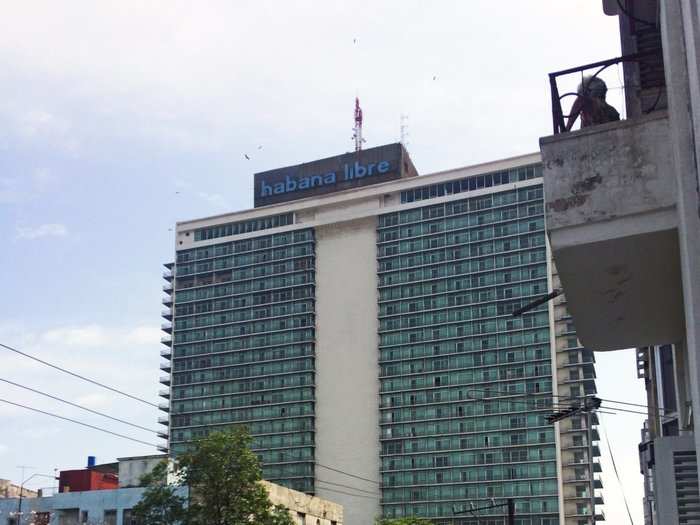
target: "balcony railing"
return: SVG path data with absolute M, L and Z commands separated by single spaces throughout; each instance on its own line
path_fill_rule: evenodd
M 560 92 L 559 85 L 559 80 L 570 75 L 578 75 L 583 83 L 583 72 L 592 72 L 589 78 L 600 78 L 602 73 L 610 67 L 622 63 L 632 63 L 647 64 L 652 59 L 656 59 L 661 53 L 661 49 L 619 57 L 570 68 L 549 74 L 552 107 L 553 133 L 557 134 L 570 131 L 577 116 L 571 113 L 565 115 L 562 105 L 562 101 L 572 99 L 571 105 L 572 109 L 577 101 L 584 103 L 588 100 L 593 100 L 591 96 L 573 91 Z M 642 114 L 650 113 L 658 108 L 666 89 L 664 80 L 659 80 L 658 85 L 653 86 L 657 92 L 655 97 L 645 107 L 641 108 Z M 630 87 L 639 90 L 641 86 L 629 86 L 618 86 L 626 94 L 625 90 Z M 589 79 L 587 85 L 591 84 Z

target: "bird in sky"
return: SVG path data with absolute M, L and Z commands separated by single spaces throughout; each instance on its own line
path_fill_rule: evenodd
M 433 77 L 434 82 L 436 79 L 437 81 L 437 77 L 435 74 Z
M 250 157 L 246 154 L 244 154 L 244 156 L 246 160 L 250 160 Z
M 261 145 L 260 144 L 257 148 L 258 150 L 262 150 L 263 146 Z

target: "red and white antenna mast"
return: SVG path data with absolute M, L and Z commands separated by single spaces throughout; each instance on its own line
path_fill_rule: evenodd
M 362 143 L 366 141 L 362 137 L 362 120 L 363 122 L 362 110 L 360 106 L 359 99 L 360 98 L 356 97 L 355 105 L 354 118 L 355 123 L 353 138 L 355 142 L 355 152 L 362 150 Z

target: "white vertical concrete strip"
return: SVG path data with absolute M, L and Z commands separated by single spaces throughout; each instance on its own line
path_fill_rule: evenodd
M 342 504 L 346 525 L 365 525 L 373 523 L 380 510 L 378 484 L 319 466 L 323 465 L 370 480 L 379 480 L 379 433 L 378 410 L 379 405 L 376 235 L 376 217 L 317 227 L 316 232 L 316 475 L 316 494 L 323 498 Z
M 700 214 L 700 195 L 698 189 L 698 138 L 693 131 L 698 119 L 700 100 L 693 100 L 693 96 L 698 94 L 698 87 L 691 87 L 697 80 L 697 63 L 688 68 L 688 55 L 697 60 L 694 42 L 697 38 L 699 21 L 697 6 L 692 10 L 690 3 L 682 0 L 666 0 L 661 3 L 661 23 L 665 73 L 668 97 L 673 166 L 678 194 L 677 207 L 679 218 L 678 234 L 679 240 L 685 314 L 686 339 L 693 413 L 700 414 Z M 700 450 L 700 432 L 695 432 L 696 452 Z M 685 48 L 690 43 L 691 49 Z

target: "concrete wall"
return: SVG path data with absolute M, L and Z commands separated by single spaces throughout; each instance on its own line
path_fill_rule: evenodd
M 119 458 L 119 488 L 139 487 L 141 485 L 140 480 L 142 476 L 150 472 L 162 461 L 168 458 L 166 455 L 155 455 L 151 456 L 144 456 L 129 458 Z
M 661 0 L 661 27 L 669 105 L 669 117 L 671 124 L 671 163 L 676 177 L 678 220 L 678 233 L 686 331 L 685 337 L 694 414 L 700 414 L 700 204 L 698 163 L 700 156 L 700 92 L 698 68 L 698 51 L 700 47 L 700 8 L 695 0 Z M 700 431 L 694 435 L 696 450 L 700 450 Z
M 339 504 L 317 497 L 283 487 L 269 482 L 263 481 L 263 483 L 267 489 L 271 502 L 275 505 L 282 505 L 289 509 L 295 521 L 298 525 L 341 525 L 344 519 L 343 514 L 343 506 Z
M 9 498 L 18 497 L 20 493 L 20 486 L 13 484 L 10 480 L 0 479 L 0 498 Z M 23 497 L 32 498 L 37 496 L 37 492 L 35 491 L 24 488 L 22 488 Z
M 345 509 L 345 522 L 350 525 L 370 525 L 379 513 L 379 485 L 324 468 L 320 464 L 372 480 L 379 480 L 378 359 L 378 327 L 376 265 L 376 218 L 369 218 L 324 226 L 316 228 L 316 283 L 316 459 L 317 495 L 342 503 Z M 360 492 L 347 487 L 357 487 L 364 496 L 350 496 L 340 492 Z

